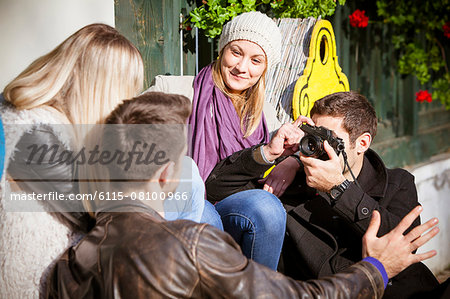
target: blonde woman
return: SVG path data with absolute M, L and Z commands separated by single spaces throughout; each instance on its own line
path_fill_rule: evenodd
M 41 145 L 56 146 L 57 156 L 66 150 L 73 150 L 81 144 L 85 131 L 76 125 L 102 123 L 107 115 L 124 99 L 133 97 L 141 91 L 143 80 L 143 63 L 140 53 L 129 41 L 110 26 L 102 24 L 91 24 L 77 31 L 49 53 L 37 59 L 4 89 L 0 109 L 6 141 L 5 165 L 1 183 L 2 195 L 0 202 L 0 263 L 2 267 L 0 282 L 0 298 L 37 298 L 43 286 L 40 281 L 45 281 L 45 270 L 49 265 L 70 243 L 71 229 L 88 230 L 87 216 L 77 204 L 68 207 L 67 213 L 27 212 L 35 211 L 30 202 L 17 212 L 11 212 L 15 206 L 7 204 L 9 191 L 47 194 L 51 192 L 64 194 L 77 193 L 77 188 L 73 181 L 75 170 L 72 163 L 50 163 L 47 156 L 40 160 L 36 154 L 32 160 L 27 152 L 30 145 Z M 69 131 L 67 126 L 74 130 L 73 136 Z
M 203 180 L 214 180 L 213 168 L 222 160 L 236 152 L 269 141 L 269 132 L 263 111 L 265 88 L 265 75 L 268 68 L 277 64 L 281 56 L 281 34 L 275 22 L 261 12 L 247 12 L 234 18 L 224 26 L 219 42 L 219 57 L 215 62 L 201 70 L 194 80 L 193 110 L 189 122 L 191 126 L 191 155 L 198 166 Z M 273 188 L 287 179 L 270 177 L 262 189 L 255 189 L 236 193 L 225 198 L 212 198 L 207 192 L 210 203 L 206 202 L 202 220 L 226 231 L 239 243 L 246 256 L 274 270 L 276 270 L 284 237 L 286 216 L 285 211 Z M 289 158 L 282 163 L 292 163 L 298 169 L 298 163 L 293 159 Z M 264 156 L 258 153 L 261 163 L 273 163 L 273 161 L 264 161 Z M 244 177 L 237 177 L 236 181 L 243 181 Z M 228 188 L 237 182 L 230 181 Z

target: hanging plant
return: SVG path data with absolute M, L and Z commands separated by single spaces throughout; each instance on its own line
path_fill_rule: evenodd
M 448 0 L 440 1 L 391 0 L 376 0 L 377 14 L 383 23 L 389 24 L 392 28 L 393 34 L 392 42 L 398 53 L 398 71 L 402 74 L 415 76 L 423 86 L 430 86 L 432 91 L 432 95 L 427 91 L 426 98 L 424 91 L 418 92 L 417 100 L 421 102 L 425 101 L 429 102 L 432 99 L 439 99 L 446 108 L 450 110 L 450 76 L 446 58 L 446 48 L 442 45 L 448 45 L 450 36 L 450 23 L 448 19 L 450 15 L 450 5 Z
M 234 17 L 241 13 L 258 10 L 267 14 L 272 17 L 279 18 L 300 18 L 313 17 L 317 18 L 320 16 L 324 17 L 333 15 L 336 7 L 336 0 L 207 0 L 202 0 L 203 5 L 191 11 L 188 22 L 201 29 L 203 29 L 206 36 L 213 38 L 221 34 L 223 25 Z M 344 5 L 346 0 L 338 0 L 339 5 Z

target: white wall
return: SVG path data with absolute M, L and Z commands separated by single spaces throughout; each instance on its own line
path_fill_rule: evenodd
M 409 169 L 415 177 L 419 200 L 424 209 L 421 215 L 422 224 L 433 217 L 438 217 L 440 231 L 438 235 L 422 248 L 418 250 L 419 253 L 434 249 L 438 251 L 438 255 L 424 262 L 435 274 L 447 268 L 450 264 L 450 154 L 448 154 L 434 157 L 432 162 L 416 166 L 412 169 Z
M 87 24 L 99 22 L 114 26 L 114 0 L 0 0 L 0 91 L 35 59 L 45 54 L 54 48 L 70 35 Z

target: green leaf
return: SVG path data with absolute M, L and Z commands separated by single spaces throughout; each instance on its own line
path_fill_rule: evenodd
M 432 96 L 434 100 L 435 100 L 439 99 L 444 106 L 445 106 L 447 110 L 450 110 L 450 76 L 447 72 L 447 74 L 437 80 L 432 84 L 433 90 Z

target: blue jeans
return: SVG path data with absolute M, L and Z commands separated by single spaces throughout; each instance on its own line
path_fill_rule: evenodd
M 179 184 L 172 199 L 166 199 L 164 202 L 164 217 L 167 221 L 180 219 L 191 220 L 199 223 L 203 213 L 205 202 L 205 187 L 196 164 L 190 157 L 186 156 L 183 158 Z
M 284 238 L 286 223 L 286 213 L 279 199 L 274 195 L 266 191 L 259 189 L 254 189 L 236 193 L 218 202 L 215 206 L 208 202 L 205 203 L 205 207 L 201 222 L 205 222 L 220 228 L 222 223 L 225 231 L 229 233 L 240 246 L 245 256 L 276 271 L 278 264 Z

